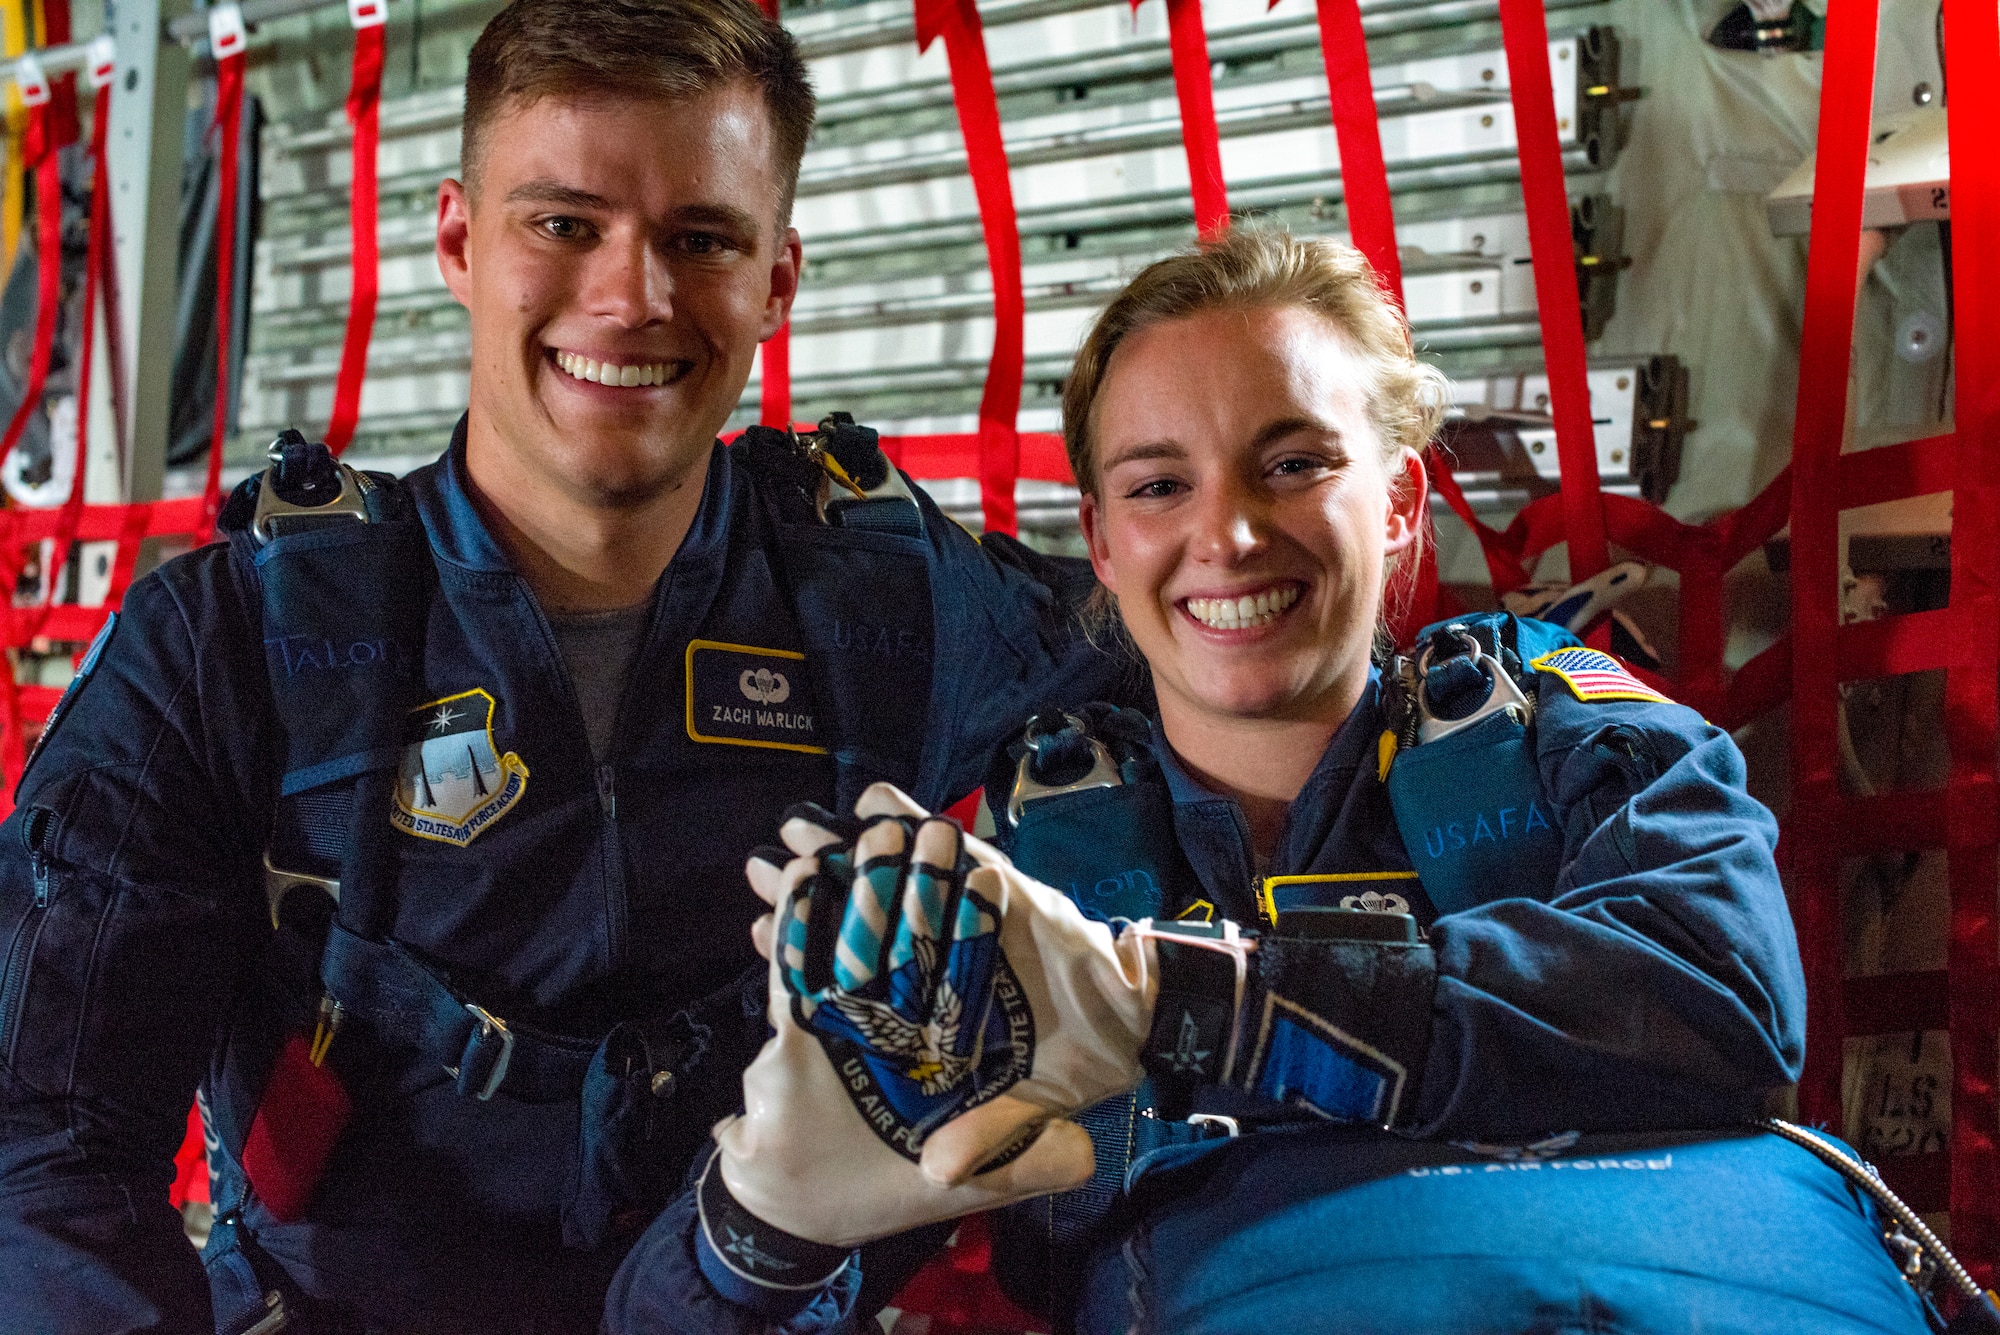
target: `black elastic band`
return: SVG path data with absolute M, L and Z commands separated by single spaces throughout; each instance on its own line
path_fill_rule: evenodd
M 747 1281 L 768 1289 L 817 1290 L 829 1282 L 849 1260 L 850 1250 L 799 1238 L 757 1217 L 735 1200 L 716 1165 L 721 1155 L 712 1156 L 702 1175 L 697 1197 L 700 1220 L 709 1247 L 730 1271 Z
M 1239 983 L 1237 961 L 1227 953 L 1158 936 L 1155 941 L 1161 982 L 1151 1028 L 1141 1055 L 1142 1064 L 1156 1079 L 1184 1085 L 1211 1082 L 1224 1078 L 1229 1045 L 1235 1025 Z M 1220 931 L 1197 924 L 1155 924 L 1155 930 L 1188 935 L 1220 935 Z

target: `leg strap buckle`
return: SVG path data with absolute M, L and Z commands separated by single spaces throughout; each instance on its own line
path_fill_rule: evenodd
M 458 1066 L 445 1068 L 446 1072 L 454 1077 L 460 1094 L 469 1094 L 482 1102 L 490 1100 L 504 1082 L 512 1057 L 515 1039 L 504 1021 L 475 1003 L 467 1002 L 464 1009 L 479 1023 L 468 1038 Z

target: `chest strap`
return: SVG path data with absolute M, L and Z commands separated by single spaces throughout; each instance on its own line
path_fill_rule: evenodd
M 382 1044 L 410 1050 L 454 1078 L 458 1093 L 484 1101 L 499 1093 L 533 1104 L 575 1099 L 599 1040 L 569 1038 L 514 1024 L 459 996 L 400 943 L 369 941 L 336 923 L 331 929 L 322 960 L 322 977 L 328 991 L 350 1015 L 367 1023 Z

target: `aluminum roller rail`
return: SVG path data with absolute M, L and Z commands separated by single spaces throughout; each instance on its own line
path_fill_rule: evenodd
M 848 10 L 789 12 L 782 16 L 798 37 L 803 55 L 810 60 L 914 41 L 916 32 L 907 5 L 893 2 L 879 7 L 880 17 L 834 26 Z M 1370 37 L 1498 20 L 1499 0 L 1360 0 L 1364 33 Z M 1123 0 L 1012 0 L 980 7 L 982 24 L 988 31 L 999 26 L 1127 3 Z M 1549 12 L 1598 4 L 1605 0 L 1545 0 Z

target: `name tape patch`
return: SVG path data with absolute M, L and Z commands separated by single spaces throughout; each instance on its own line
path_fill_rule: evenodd
M 1670 699 L 1647 685 L 1629 672 L 1620 661 L 1608 654 L 1584 647 L 1570 647 L 1546 654 L 1530 662 L 1531 669 L 1558 676 L 1580 701 L 1635 700 L 1659 703 L 1673 703 Z
M 804 656 L 801 652 L 694 639 L 686 651 L 687 733 L 694 742 L 759 747 L 826 755 L 805 676 Z
M 1415 871 L 1383 871 L 1379 872 L 1303 874 L 1262 878 L 1258 896 L 1260 910 L 1267 922 L 1276 923 L 1280 913 L 1303 907 L 1337 907 L 1378 912 L 1410 913 L 1408 895 L 1418 876 Z

